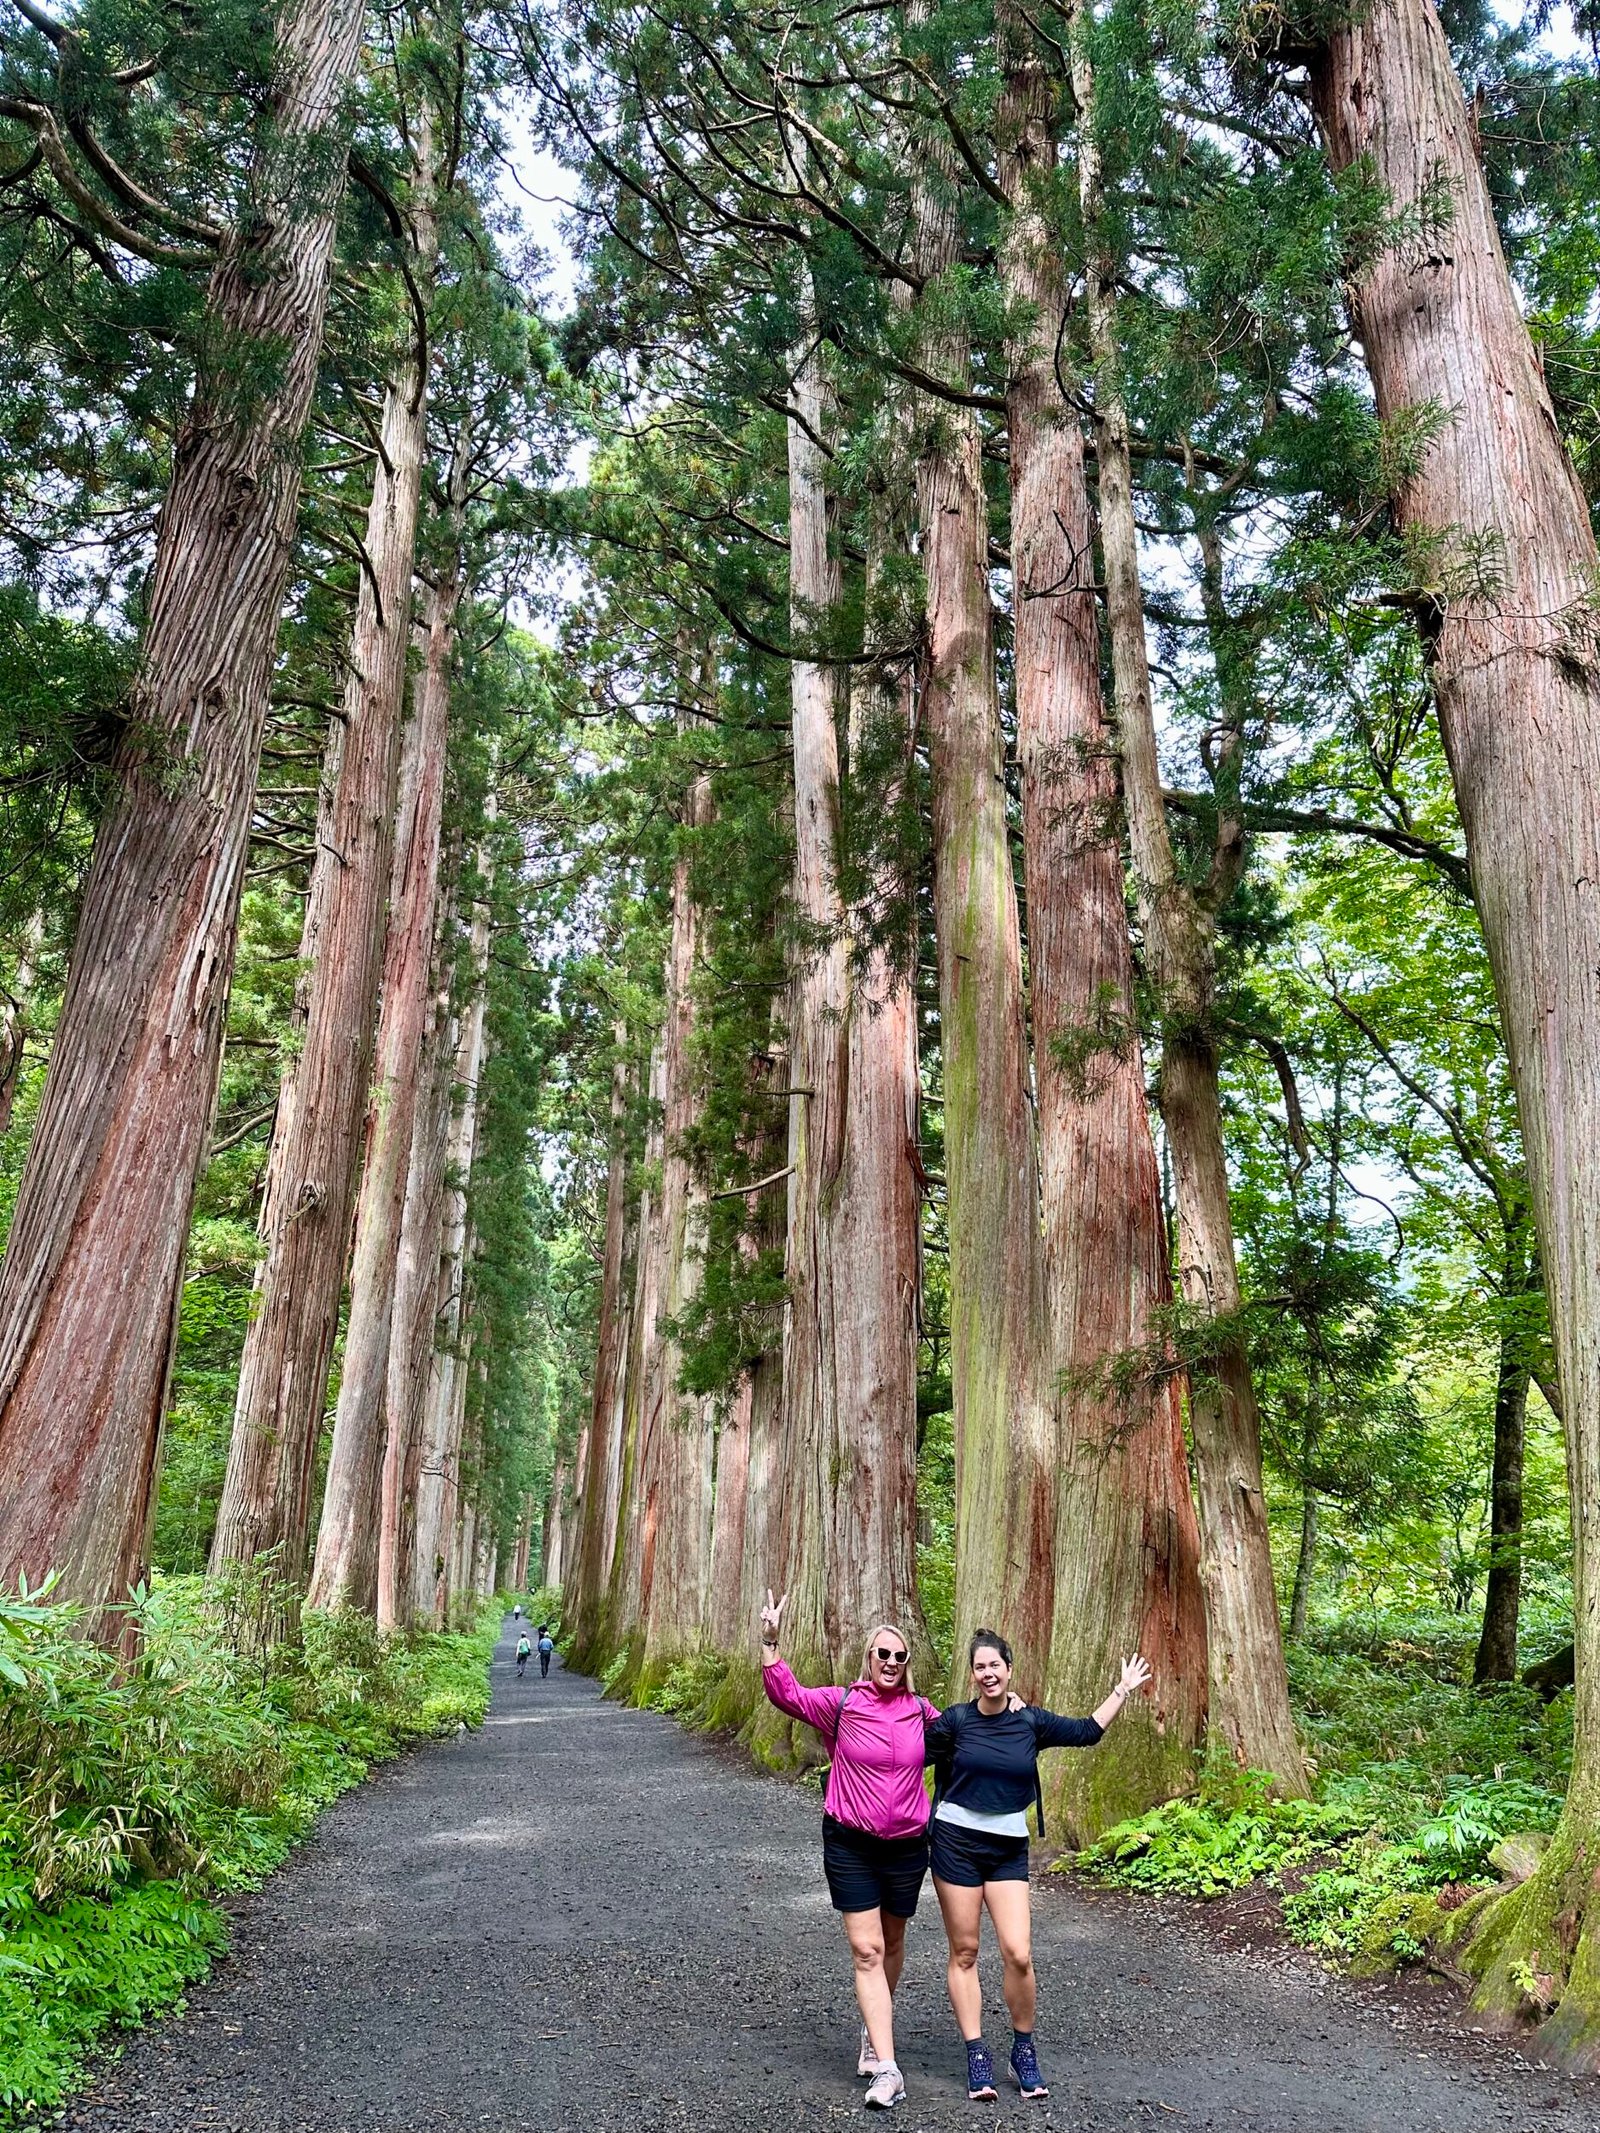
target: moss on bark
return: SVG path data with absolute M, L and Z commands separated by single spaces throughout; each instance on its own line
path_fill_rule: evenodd
M 1600 2069 L 1600 1859 L 1600 1839 L 1591 1820 L 1570 1805 L 1534 1876 L 1518 1886 L 1485 1892 L 1454 1912 L 1437 1915 L 1431 1937 L 1476 1982 L 1471 2005 L 1486 2025 L 1505 2030 L 1536 2029 L 1539 2057 L 1566 2070 L 1588 2072 Z

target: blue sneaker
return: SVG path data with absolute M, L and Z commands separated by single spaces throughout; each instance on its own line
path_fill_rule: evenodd
M 980 2039 L 966 2041 L 968 2069 L 968 2095 L 970 2101 L 997 2100 L 992 2057 L 986 2044 Z
M 1010 2054 L 1010 2070 L 1022 2096 L 1027 2099 L 1042 2099 L 1048 2097 L 1049 2091 L 1042 2077 L 1032 2035 L 1016 2035 Z

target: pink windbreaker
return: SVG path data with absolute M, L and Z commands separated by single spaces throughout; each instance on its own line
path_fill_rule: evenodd
M 924 1727 L 939 1717 L 935 1705 L 906 1690 L 883 1693 L 868 1679 L 859 1679 L 845 1689 L 835 1686 L 813 1688 L 802 1685 L 782 1660 L 763 1668 L 763 1684 L 769 1700 L 781 1711 L 815 1728 L 827 1743 L 833 1758 L 824 1796 L 824 1810 L 839 1822 L 879 1837 L 893 1839 L 920 1835 L 928 1824 L 929 1806 L 922 1779 L 925 1765 Z

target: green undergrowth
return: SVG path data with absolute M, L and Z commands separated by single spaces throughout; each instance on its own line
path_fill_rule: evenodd
M 185 1578 L 165 1581 L 134 1599 L 138 1657 L 126 1667 L 75 1633 L 73 1612 L 60 1604 L 0 1598 L 0 2126 L 27 2126 L 50 2114 L 86 2077 L 93 2054 L 122 2030 L 176 2007 L 227 1943 L 219 1896 L 256 1886 L 308 1832 L 320 1810 L 409 1743 L 481 1722 L 488 1700 L 487 1662 L 500 1623 L 497 1604 L 472 1633 L 382 1641 L 366 1617 L 308 1615 L 294 1638 L 242 1655 L 240 1626 L 263 1612 L 234 1589 Z
M 1092 1848 L 1059 1864 L 1105 1882 L 1141 1891 L 1213 1899 L 1262 1880 L 1279 1892 L 1284 1925 L 1291 1937 L 1350 1967 L 1367 1970 L 1421 1957 L 1424 1938 L 1449 1909 L 1498 1879 L 1489 1854 L 1508 1835 L 1553 1829 L 1560 1812 L 1572 1748 L 1570 1695 L 1548 1706 L 1519 1684 L 1479 1692 L 1465 1679 L 1470 1660 L 1455 1617 L 1432 1623 L 1411 1617 L 1401 1625 L 1332 1623 L 1290 1654 L 1291 1688 L 1316 1781 L 1313 1800 L 1275 1801 L 1262 1774 L 1209 1768 L 1195 1793 L 1107 1831 Z

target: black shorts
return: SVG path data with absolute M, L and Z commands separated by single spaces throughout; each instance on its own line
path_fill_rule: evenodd
M 1011 1880 L 1027 1881 L 1029 1874 L 1029 1839 L 1025 1836 L 997 1835 L 936 1818 L 931 1827 L 931 1865 L 934 1878 L 960 1887 L 979 1887 L 987 1882 Z
M 929 1857 L 926 1833 L 901 1839 L 886 1839 L 841 1823 L 830 1815 L 823 1816 L 824 1867 L 833 1908 L 841 1912 L 878 1910 L 906 1920 L 914 1915 Z

